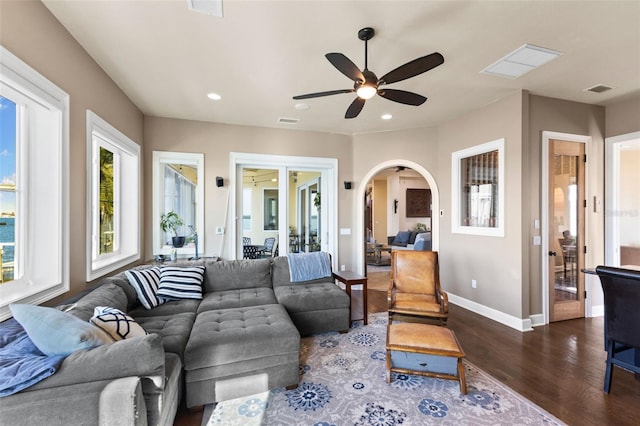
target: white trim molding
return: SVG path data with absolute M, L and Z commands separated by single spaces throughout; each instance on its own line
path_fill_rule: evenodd
M 456 305 L 503 324 L 522 332 L 534 330 L 532 329 L 533 322 L 532 318 L 521 319 L 478 303 L 474 301 L 461 297 L 451 293 L 447 292 L 449 302 Z M 535 321 L 539 321 L 538 317 Z M 535 325 L 543 325 L 539 323 Z

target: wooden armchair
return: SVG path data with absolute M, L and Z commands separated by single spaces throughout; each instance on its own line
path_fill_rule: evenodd
M 444 326 L 448 317 L 448 295 L 441 290 L 439 278 L 438 253 L 431 251 L 395 251 L 391 252 L 391 278 L 388 293 L 388 301 L 389 323 L 391 323 L 395 314 L 427 319 L 436 321 Z

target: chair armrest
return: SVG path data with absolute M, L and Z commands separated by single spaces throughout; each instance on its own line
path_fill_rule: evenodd
M 395 300 L 395 295 L 396 293 L 393 288 L 389 288 L 387 292 L 387 299 L 388 307 L 390 307 L 394 304 Z
M 442 310 L 443 313 L 448 313 L 448 307 L 449 305 L 447 292 L 441 291 L 440 294 L 440 303 Z

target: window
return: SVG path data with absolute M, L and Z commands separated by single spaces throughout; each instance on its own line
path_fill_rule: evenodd
M 87 257 L 87 281 L 93 280 L 128 264 L 140 258 L 139 196 L 140 192 L 140 147 L 91 111 L 87 111 L 88 177 L 87 194 L 87 218 L 88 234 L 92 237 Z
M 504 139 L 500 139 L 488 143 L 452 153 L 452 187 L 453 191 L 452 204 L 453 215 L 452 226 L 452 232 L 457 233 L 493 236 L 504 236 Z
M 0 95 L 0 169 L 2 173 L 0 180 L 0 284 L 13 281 L 15 275 L 15 249 L 16 241 L 15 228 L 20 225 L 20 221 L 16 225 L 16 115 L 16 103 Z
M 185 246 L 176 248 L 177 256 L 182 257 L 192 256 L 204 252 L 204 195 L 204 154 L 166 151 L 153 151 L 153 255 L 159 254 L 168 255 L 172 250 L 172 236 L 185 236 Z M 177 234 L 163 232 L 160 223 L 161 215 L 174 211 L 184 223 L 176 230 Z
M 69 291 L 68 239 L 68 150 L 69 96 L 6 49 L 0 46 L 0 139 L 0 224 L 0 240 L 3 247 L 2 265 L 3 282 L 0 286 L 0 320 L 10 316 L 9 303 L 27 303 L 38 304 Z

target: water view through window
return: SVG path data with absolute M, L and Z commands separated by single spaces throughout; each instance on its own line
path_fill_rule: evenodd
M 16 218 L 16 104 L 9 99 L 0 96 L 0 266 L 1 270 L 0 283 L 5 283 L 14 279 L 15 252 L 16 240 L 15 234 Z

